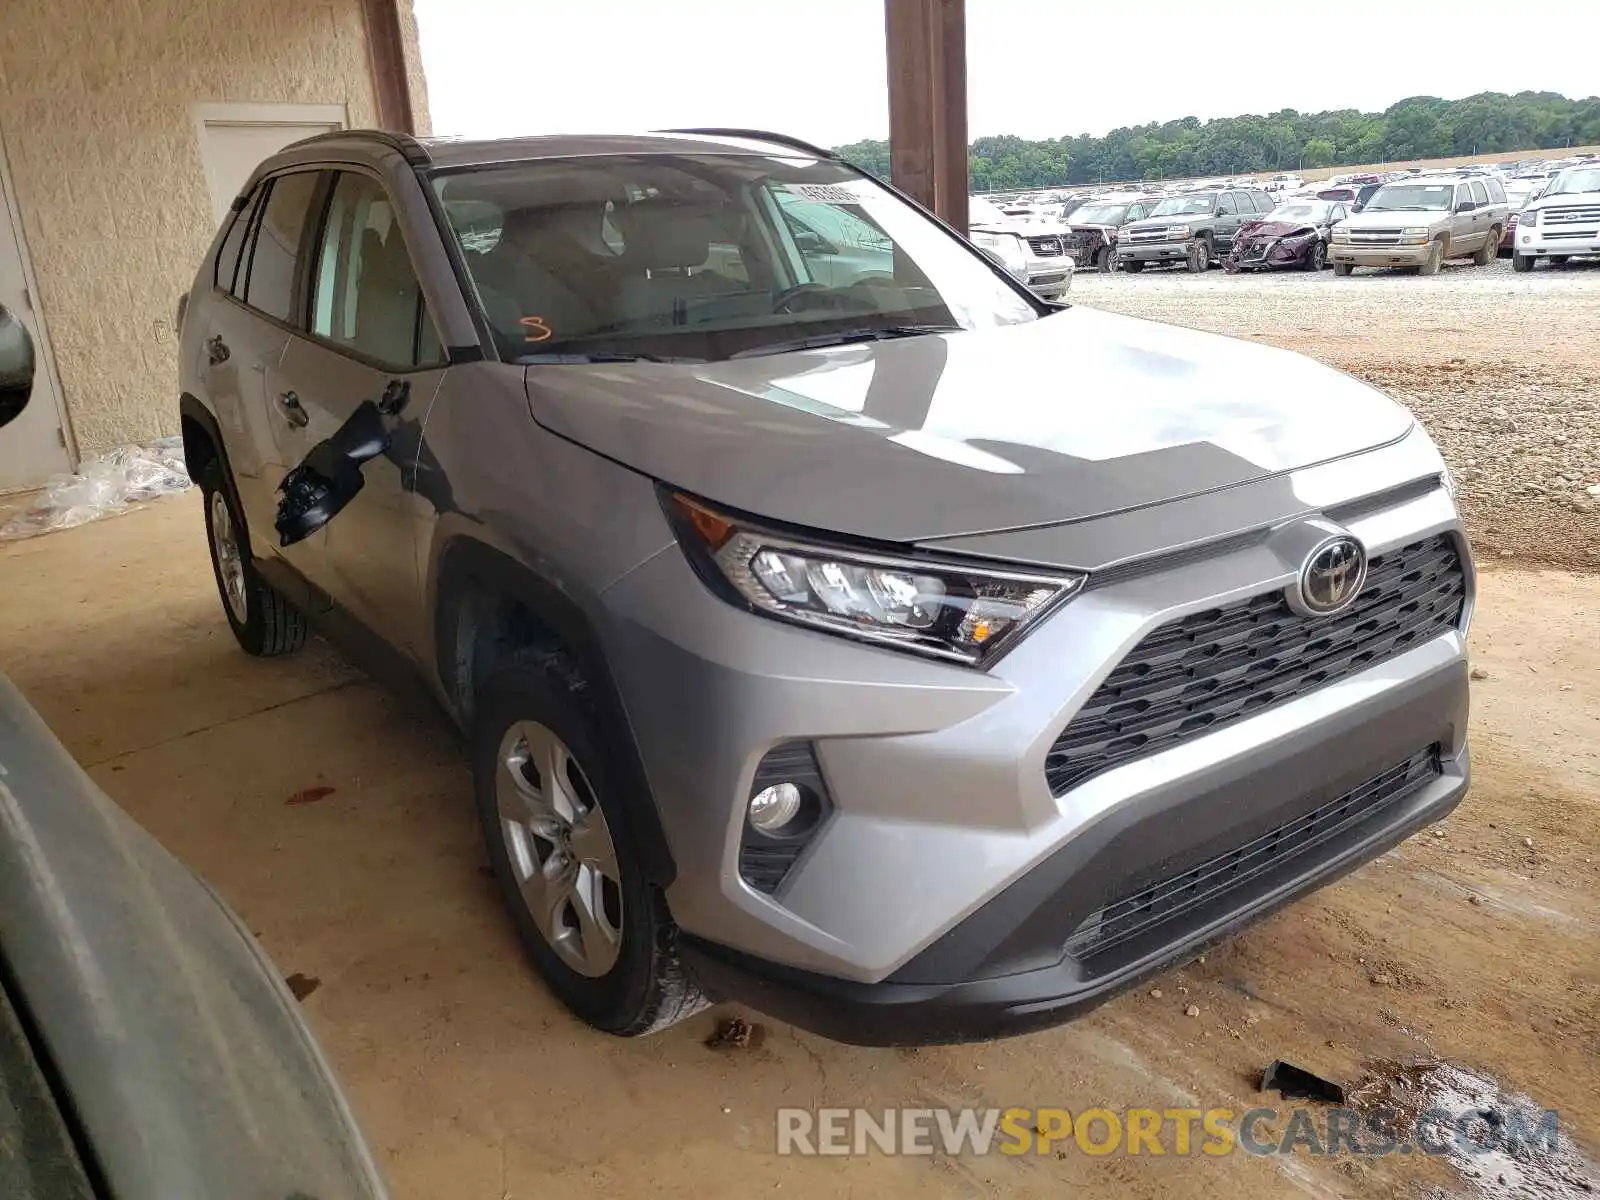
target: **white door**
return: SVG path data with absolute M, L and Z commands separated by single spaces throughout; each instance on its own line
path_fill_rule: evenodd
M 344 106 L 280 104 L 201 104 L 195 107 L 201 151 L 216 222 L 219 226 L 230 205 L 255 167 L 285 146 L 308 137 L 347 127 Z
M 23 490 L 41 485 L 50 475 L 71 470 L 61 413 L 47 346 L 26 280 L 19 232 L 20 222 L 12 196 L 9 174 L 0 159 L 0 303 L 20 319 L 33 336 L 37 366 L 31 403 L 15 421 L 0 430 L 0 493 Z

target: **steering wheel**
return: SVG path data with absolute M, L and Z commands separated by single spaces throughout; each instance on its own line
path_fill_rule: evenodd
M 817 307 L 835 308 L 839 307 L 837 299 L 829 288 L 813 282 L 809 282 L 788 288 L 777 294 L 774 299 L 773 313 L 792 313 L 796 311 L 792 306 L 795 301 L 808 297 L 826 298 L 826 304 Z

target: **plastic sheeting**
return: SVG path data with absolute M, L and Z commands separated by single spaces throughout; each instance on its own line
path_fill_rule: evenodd
M 78 474 L 52 476 L 27 509 L 15 514 L 0 527 L 0 540 L 10 540 L 73 527 L 102 517 L 128 511 L 136 505 L 191 487 L 183 456 L 180 436 L 120 447 L 81 464 Z

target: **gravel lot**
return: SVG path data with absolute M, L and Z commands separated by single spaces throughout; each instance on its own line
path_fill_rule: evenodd
M 1076 303 L 1246 337 L 1304 352 L 1365 379 L 1410 405 L 1438 441 L 1460 485 L 1464 513 L 1480 553 L 1569 567 L 1600 566 L 1600 261 L 1586 260 L 1518 276 L 1505 259 L 1485 268 L 1451 262 L 1433 279 L 1398 271 L 1365 271 L 1341 280 L 1328 272 L 1193 276 L 1181 271 L 1144 272 L 1141 276 L 1080 274 L 1072 290 Z

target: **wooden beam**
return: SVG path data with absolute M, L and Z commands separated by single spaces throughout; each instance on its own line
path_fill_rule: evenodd
M 890 117 L 891 173 L 895 184 L 959 229 L 966 230 L 968 178 L 964 0 L 885 0 Z
M 380 127 L 393 132 L 416 134 L 416 126 L 406 66 L 402 29 L 396 0 L 363 0 L 370 60 L 375 89 Z

